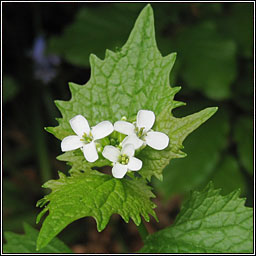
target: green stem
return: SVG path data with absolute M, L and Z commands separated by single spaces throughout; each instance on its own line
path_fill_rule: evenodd
M 33 128 L 32 126 L 33 137 L 35 148 L 35 152 L 37 160 L 40 173 L 41 179 L 43 183 L 50 179 L 51 179 L 51 168 L 49 160 L 47 145 L 45 135 L 45 133 L 43 129 L 42 115 L 37 99 L 38 101 L 39 97 L 35 97 L 33 100 L 32 104 L 31 120 L 33 120 Z
M 142 219 L 141 223 L 137 228 L 141 237 L 143 241 L 144 242 L 146 238 L 149 234 L 143 221 Z

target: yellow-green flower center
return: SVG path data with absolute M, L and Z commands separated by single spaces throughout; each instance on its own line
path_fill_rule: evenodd
M 123 165 L 127 165 L 129 161 L 129 157 L 125 154 L 121 154 L 119 157 L 118 162 L 122 164 Z
M 136 125 L 135 132 L 138 138 L 143 139 L 146 134 L 146 131 L 144 130 L 145 128 L 146 127 L 138 128 Z
M 81 141 L 87 144 L 91 142 L 92 142 L 93 138 L 92 134 L 90 131 L 89 134 L 85 133 L 83 135 Z

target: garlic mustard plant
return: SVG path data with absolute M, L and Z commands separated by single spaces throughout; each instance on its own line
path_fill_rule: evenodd
M 121 151 L 116 147 L 109 145 L 105 146 L 103 151 L 102 154 L 106 159 L 110 160 L 113 164 L 112 173 L 115 178 L 123 178 L 127 171 L 137 171 L 141 169 L 142 165 L 142 161 L 134 156 L 135 152 L 134 146 L 131 144 L 127 144 L 122 147 Z
M 62 151 L 69 151 L 81 148 L 83 152 L 84 156 L 88 162 L 95 162 L 98 158 L 98 153 L 96 147 L 95 141 L 103 138 L 107 136 L 113 132 L 113 126 L 111 122 L 107 121 L 103 121 L 99 123 L 95 126 L 91 128 L 90 127 L 86 118 L 81 115 L 76 115 L 78 116 L 73 117 L 69 122 L 73 131 L 78 135 L 71 135 L 64 138 L 61 143 L 61 147 Z
M 47 127 L 48 131 L 61 140 L 61 147 L 64 152 L 57 160 L 65 161 L 70 165 L 69 176 L 59 171 L 59 178 L 45 183 L 43 187 L 52 190 L 36 204 L 44 209 L 37 216 L 37 224 L 48 211 L 37 239 L 37 250 L 42 249 L 67 226 L 76 220 L 86 217 L 93 217 L 96 221 L 98 232 L 104 230 L 113 214 L 119 214 L 127 224 L 131 218 L 138 227 L 145 246 L 140 252 L 147 253 L 157 252 L 162 253 L 217 253 L 247 253 L 253 251 L 253 210 L 243 206 L 243 200 L 238 198 L 239 190 L 223 197 L 210 185 L 201 192 L 194 192 L 184 204 L 179 215 L 172 226 L 149 236 L 143 226 L 142 216 L 148 223 L 151 216 L 158 220 L 155 210 L 156 206 L 152 200 L 155 196 L 150 182 L 154 176 L 162 181 L 164 169 L 172 159 L 182 158 L 187 155 L 183 152 L 183 142 L 187 136 L 210 118 L 217 111 L 218 107 L 209 107 L 196 113 L 179 118 L 174 116 L 173 109 L 185 104 L 174 99 L 175 95 L 180 89 L 169 85 L 170 72 L 175 62 L 176 52 L 163 57 L 156 45 L 153 12 L 151 6 L 147 5 L 140 14 L 125 45 L 119 50 L 115 52 L 107 50 L 104 59 L 100 59 L 91 53 L 90 61 L 92 72 L 89 80 L 84 86 L 70 82 L 71 100 L 55 102 L 63 117 L 58 120 L 59 124 L 55 127 Z M 112 175 L 107 175 L 105 166 L 110 165 L 110 160 L 112 164 Z M 139 175 L 126 177 L 128 171 L 137 171 Z M 90 129 L 89 123 L 98 124 Z M 119 118 L 126 115 L 126 120 Z M 176 184 L 170 182 L 170 187 Z M 76 135 L 72 135 L 72 128 Z
M 128 135 L 122 143 L 122 145 L 129 144 L 133 144 L 136 150 L 141 147 L 147 145 L 157 150 L 163 150 L 168 146 L 169 142 L 169 137 L 165 134 L 161 132 L 153 131 L 151 128 L 153 127 L 155 120 L 155 116 L 154 112 L 147 110 L 140 110 L 137 114 L 137 121 L 133 124 L 129 122 L 125 121 L 119 121 L 115 122 L 114 127 L 115 130 L 121 133 Z

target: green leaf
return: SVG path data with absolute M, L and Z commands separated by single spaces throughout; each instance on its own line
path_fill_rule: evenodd
M 208 97 L 212 99 L 219 100 L 225 99 L 230 97 L 230 87 L 236 77 L 236 46 L 234 42 L 221 36 L 218 32 L 215 23 L 210 22 L 200 24 L 191 26 L 184 29 L 178 36 L 177 43 L 177 50 L 179 53 L 182 64 L 181 67 L 181 75 L 187 85 L 193 89 L 204 93 Z
M 105 60 L 100 60 L 94 54 L 90 55 L 91 73 L 91 77 L 87 84 L 82 86 L 72 83 L 69 84 L 72 95 L 71 101 L 57 101 L 56 104 L 62 114 L 63 118 L 59 120 L 60 126 L 53 128 L 48 128 L 57 138 L 62 139 L 72 132 L 69 121 L 74 115 L 81 114 L 85 116 L 90 124 L 92 126 L 103 120 L 109 120 L 113 122 L 120 119 L 123 115 L 129 118 L 134 118 L 140 109 L 148 109 L 153 111 L 157 116 L 167 106 L 171 105 L 173 109 L 179 105 L 173 101 L 174 94 L 181 88 L 171 88 L 169 85 L 169 74 L 175 62 L 176 54 L 173 53 L 163 58 L 157 48 L 155 37 L 153 14 L 151 6 L 144 8 L 136 22 L 127 42 L 120 51 L 114 52 L 107 50 Z
M 146 221 L 149 221 L 149 213 L 157 219 L 153 209 L 156 206 L 149 200 L 154 196 L 149 186 L 142 179 L 138 180 L 124 179 L 116 179 L 108 175 L 100 173 L 96 171 L 89 171 L 81 175 L 75 175 L 75 171 L 71 177 L 67 177 L 63 174 L 59 172 L 60 180 L 51 180 L 44 184 L 44 187 L 52 189 L 51 193 L 38 203 L 43 205 L 49 201 L 49 203 L 38 216 L 37 223 L 44 213 L 49 210 L 49 214 L 46 218 L 41 228 L 37 243 L 38 249 L 43 247 L 54 237 L 69 224 L 74 221 L 83 217 L 90 216 L 94 217 L 97 223 L 97 227 L 98 231 L 102 231 L 107 224 L 112 214 L 117 213 L 128 223 L 130 217 L 137 226 L 141 223 L 141 219 L 140 214 L 144 217 Z
M 57 101 L 56 104 L 62 114 L 62 118 L 58 120 L 60 126 L 47 128 L 48 131 L 54 134 L 57 138 L 62 139 L 67 136 L 73 134 L 73 132 L 69 124 L 69 120 L 76 115 L 80 114 L 84 115 L 92 126 L 104 120 L 109 120 L 114 122 L 125 116 L 129 119 L 134 119 L 138 111 L 142 109 L 152 110 L 158 118 L 153 128 L 166 133 L 173 139 L 168 149 L 159 153 L 153 151 L 148 149 L 142 155 L 145 159 L 144 168 L 141 172 L 144 177 L 150 179 L 152 174 L 161 179 L 161 171 L 168 163 L 171 158 L 185 156 L 180 150 L 182 146 L 181 144 L 185 137 L 216 112 L 217 108 L 210 108 L 193 115 L 179 119 L 173 117 L 171 111 L 175 108 L 185 104 L 173 100 L 174 96 L 180 89 L 180 87 L 171 88 L 169 85 L 169 74 L 173 66 L 176 57 L 175 53 L 162 57 L 156 45 L 155 36 L 153 14 L 152 9 L 149 5 L 144 8 L 136 22 L 128 40 L 121 50 L 115 53 L 107 50 L 105 60 L 100 60 L 94 55 L 89 56 L 92 69 L 91 77 L 87 84 L 82 86 L 70 82 L 70 88 L 72 96 L 71 101 Z M 84 159 L 83 155 L 73 152 L 62 155 L 59 159 L 67 161 L 71 164 L 86 169 L 92 167 Z M 99 167 L 105 164 L 101 159 L 93 164 Z M 155 168 L 155 174 L 151 169 Z M 147 173 L 146 168 L 150 169 Z
M 244 206 L 245 199 L 239 198 L 239 190 L 233 192 L 225 196 L 220 196 L 220 190 L 214 190 L 211 182 L 202 192 L 193 192 L 184 204 L 173 225 L 160 231 L 148 236 L 145 242 L 145 246 L 139 251 L 142 253 L 226 253 L 253 253 L 253 209 Z
M 36 249 L 36 240 L 39 232 L 28 224 L 24 223 L 24 226 L 25 234 L 22 235 L 11 232 L 5 232 L 4 234 L 5 238 L 7 241 L 7 243 L 3 245 L 3 252 L 6 253 L 72 253 L 72 252 L 63 242 L 56 238 L 53 239 L 45 248 L 41 249 L 38 252 Z
M 196 188 L 202 183 L 208 183 L 210 175 L 213 173 L 220 159 L 221 153 L 227 144 L 227 137 L 229 130 L 228 117 L 225 109 L 221 108 L 220 109 L 217 114 L 195 132 L 186 140 L 184 144 L 187 157 L 183 159 L 174 159 L 170 161 L 169 165 L 167 165 L 163 172 L 164 178 L 162 183 L 154 179 L 154 185 L 163 195 L 167 199 L 177 193 L 185 193 Z M 192 104 L 189 109 L 198 108 L 202 103 L 196 101 L 196 104 Z M 189 107 L 175 111 L 183 114 L 185 111 Z
M 251 118 L 247 117 L 240 117 L 235 124 L 234 134 L 234 138 L 237 144 L 237 150 L 242 164 L 248 172 L 248 173 L 252 175 L 253 173 L 253 121 Z

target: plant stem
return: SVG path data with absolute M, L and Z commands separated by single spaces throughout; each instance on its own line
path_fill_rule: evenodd
M 146 238 L 149 234 L 145 225 L 142 219 L 141 223 L 137 228 L 141 237 L 143 241 L 144 242 Z
M 42 182 L 43 183 L 50 179 L 51 179 L 51 168 L 49 160 L 48 152 L 47 147 L 46 140 L 43 128 L 42 115 L 41 110 L 39 106 L 38 101 L 35 100 L 39 98 L 40 97 L 35 97 L 32 102 L 32 105 L 31 120 L 33 120 L 33 127 L 32 129 L 33 133 L 33 137 L 35 149 L 35 153 L 37 160 L 41 178 Z

